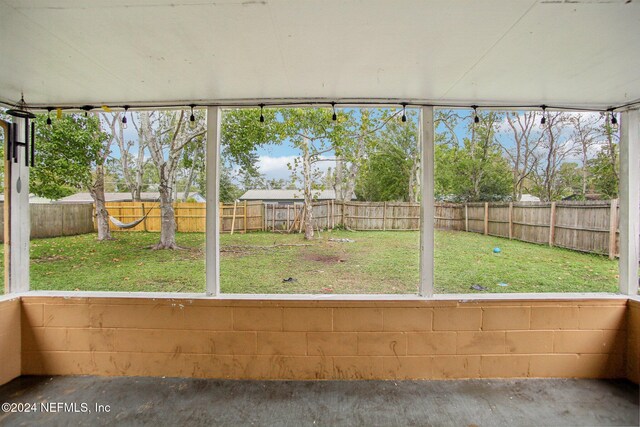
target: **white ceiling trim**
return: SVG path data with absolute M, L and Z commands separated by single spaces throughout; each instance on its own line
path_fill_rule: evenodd
M 205 1 L 171 0 L 111 0 L 107 2 L 83 0 L 0 0 L 0 102 L 14 104 L 23 91 L 27 102 L 34 106 L 131 105 L 248 105 L 296 102 L 379 102 L 458 106 L 481 105 L 525 106 L 546 104 L 567 107 L 604 109 L 640 101 L 640 3 L 621 0 L 582 0 L 560 1 L 528 0 L 336 0 L 314 1 L 286 0 L 221 0 Z

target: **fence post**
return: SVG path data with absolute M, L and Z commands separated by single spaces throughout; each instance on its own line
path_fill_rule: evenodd
M 488 224 L 489 213 L 488 211 L 489 207 L 488 202 L 485 202 L 484 205 L 484 235 L 488 235 Z
M 556 202 L 551 202 L 550 217 L 549 242 L 549 246 L 554 246 L 555 234 L 555 232 Z
M 219 225 L 219 230 L 220 232 L 224 231 L 223 228 L 223 224 L 224 224 L 223 220 L 223 216 L 224 206 L 223 202 L 219 202 L 219 213 L 218 217 Z M 206 216 L 206 211 L 205 214 Z
M 235 225 L 236 213 L 237 201 L 234 201 L 232 217 L 232 220 L 230 234 L 232 235 L 234 231 Z
M 387 207 L 387 203 L 385 200 L 383 207 L 383 231 L 386 231 L 386 215 Z
M 335 200 L 332 200 L 331 205 L 331 229 L 333 230 L 335 227 Z
M 147 225 L 146 221 L 147 219 L 145 215 L 145 207 L 144 202 L 141 202 L 141 205 L 143 217 L 143 228 L 146 233 L 147 231 Z
M 469 231 L 468 222 L 468 206 L 466 202 L 464 205 L 465 224 L 465 232 L 467 232 Z
M 330 214 L 329 216 L 330 210 L 330 201 L 328 198 L 326 205 L 326 218 L 327 230 L 329 230 L 330 226 Z
M 275 202 L 272 206 L 272 231 L 274 231 L 275 233 L 276 225 L 276 205 Z
M 174 207 L 174 211 L 175 229 L 177 233 L 179 230 L 179 224 L 178 217 L 179 219 L 178 210 L 178 203 L 173 203 Z
M 508 223 L 509 230 L 508 228 L 509 239 L 511 240 L 513 236 L 513 202 L 510 202 L 509 205 L 508 218 L 509 224 Z
M 610 210 L 609 233 L 609 259 L 614 259 L 616 254 L 616 241 L 618 225 L 617 218 L 618 199 L 612 199 L 610 203 Z
M 244 233 L 248 232 L 247 231 L 247 202 L 245 199 L 244 204 Z

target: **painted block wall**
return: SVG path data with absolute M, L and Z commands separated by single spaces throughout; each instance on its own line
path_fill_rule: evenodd
M 26 296 L 22 298 L 22 373 L 49 375 L 112 375 L 255 379 L 433 379 L 553 377 L 586 378 L 622 378 L 627 375 L 630 355 L 627 347 L 633 334 L 627 334 L 627 299 L 480 301 L 281 301 L 139 298 L 73 298 Z
M 0 297 L 0 385 L 5 383 L 21 375 L 21 304 L 19 298 Z

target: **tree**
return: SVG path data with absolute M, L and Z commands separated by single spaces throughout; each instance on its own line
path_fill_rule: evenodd
M 161 228 L 160 241 L 152 248 L 157 249 L 178 249 L 175 238 L 175 213 L 172 205 L 174 194 L 176 171 L 179 164 L 182 152 L 185 146 L 205 134 L 206 130 L 204 115 L 198 110 L 195 127 L 191 128 L 188 114 L 183 110 L 176 111 L 143 111 L 139 113 L 140 121 L 140 131 L 149 150 L 151 159 L 157 170 L 159 187 L 161 218 Z
M 586 193 L 581 193 L 583 184 L 582 182 L 583 172 L 584 168 L 575 162 L 565 162 L 560 165 L 557 175 L 556 192 L 558 199 L 576 194 L 581 194 L 583 201 Z
M 188 200 L 192 187 L 198 176 L 205 175 L 206 171 L 205 164 L 205 152 L 204 135 L 193 139 L 183 150 L 181 161 L 179 166 L 186 174 L 183 186 L 184 190 L 182 200 L 184 203 Z
M 507 123 L 505 129 L 510 138 L 503 141 L 501 144 L 503 151 L 510 164 L 512 171 L 512 200 L 518 201 L 522 196 L 525 184 L 535 170 L 538 158 L 536 154 L 541 142 L 542 133 L 538 131 L 536 124 L 539 119 L 539 114 L 533 110 L 528 112 L 507 112 L 505 116 Z
M 605 145 L 604 152 L 599 152 L 596 158 L 602 161 L 606 158 L 608 162 L 607 169 L 600 169 L 601 177 L 597 185 L 601 188 L 603 193 L 611 195 L 615 194 L 617 198 L 620 178 L 619 175 L 619 135 L 617 126 L 611 125 L 611 116 L 614 113 L 608 112 L 602 115 L 600 131 L 605 141 Z M 601 155 L 607 156 L 605 158 L 599 159 Z
M 540 147 L 541 154 L 536 172 L 533 176 L 535 183 L 537 193 L 542 200 L 549 201 L 559 198 L 562 190 L 559 185 L 558 174 L 562 163 L 577 151 L 573 140 L 569 137 L 570 133 L 566 132 L 567 125 L 570 124 L 568 114 L 561 112 L 555 113 L 546 113 L 546 123 L 543 127 L 543 137 Z
M 340 150 L 348 139 L 345 119 L 333 121 L 331 110 L 314 108 L 291 108 L 278 111 L 282 121 L 284 133 L 294 147 L 299 150 L 300 156 L 289 166 L 294 174 L 301 173 L 303 187 L 302 192 L 304 198 L 303 217 L 305 232 L 305 239 L 309 240 L 314 237 L 312 204 L 314 197 L 313 191 L 321 188 L 313 183 L 321 182 L 322 175 L 315 166 L 320 162 L 336 160 L 330 155 Z
M 444 137 L 436 136 L 435 176 L 436 182 L 436 194 L 439 198 L 460 201 L 481 201 L 502 200 L 512 193 L 512 172 L 507 162 L 501 155 L 501 148 L 496 139 L 496 128 L 501 117 L 498 113 L 492 112 L 484 113 L 478 112 L 479 123 L 474 123 L 470 116 L 463 119 L 469 122 L 468 129 L 470 136 L 463 138 L 461 142 L 455 133 L 458 118 L 457 114 L 439 118 L 450 134 Z
M 588 166 L 590 178 L 590 183 L 593 187 L 594 191 L 601 195 L 602 197 L 610 199 L 617 198 L 619 193 L 619 178 L 618 173 L 614 166 L 618 164 L 618 145 L 615 144 L 610 147 L 606 145 L 597 152 L 596 156 L 588 161 Z M 612 156 L 616 159 L 613 163 L 611 160 Z
M 371 201 L 403 201 L 414 202 L 418 201 L 420 178 L 420 150 L 417 113 L 410 109 L 407 113 L 407 122 L 396 120 L 382 121 L 386 125 L 381 131 L 373 144 L 369 144 L 369 152 L 357 178 L 356 192 L 358 198 Z
M 235 184 L 234 184 L 231 173 L 231 170 L 222 163 L 220 174 L 219 189 L 219 201 L 225 203 L 230 203 L 236 201 L 243 193 L 241 189 Z M 207 194 L 201 190 L 202 195 Z
M 106 123 L 109 128 L 109 133 L 113 141 L 115 141 L 119 149 L 119 156 L 115 159 L 119 165 L 119 173 L 132 197 L 132 201 L 141 201 L 141 196 L 146 161 L 145 158 L 145 150 L 146 146 L 144 136 L 136 122 L 136 114 L 130 113 L 130 121 L 136 129 L 138 136 L 137 142 L 130 140 L 126 141 L 124 133 L 125 126 L 122 122 L 122 117 L 120 112 L 114 113 L 102 113 L 102 120 Z
M 570 116 L 569 121 L 573 128 L 572 137 L 580 154 L 581 162 L 581 188 L 574 192 L 581 194 L 582 198 L 586 198 L 588 182 L 588 163 L 591 152 L 596 145 L 600 144 L 600 135 L 599 128 L 600 116 L 593 114 L 582 114 L 578 113 Z
M 101 128 L 100 121 L 96 115 L 83 116 L 67 114 L 53 121 L 51 126 L 46 124 L 47 115 L 40 115 L 36 118 L 37 142 L 36 146 L 35 165 L 30 172 L 30 188 L 33 193 L 47 198 L 56 199 L 72 194 L 82 188 L 88 189 L 95 203 L 99 241 L 111 239 L 108 220 L 108 213 L 105 207 L 104 187 L 105 165 L 110 152 L 111 140 Z

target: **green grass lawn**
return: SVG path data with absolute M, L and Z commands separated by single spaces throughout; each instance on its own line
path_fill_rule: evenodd
M 285 235 L 266 233 L 222 235 L 221 286 L 224 293 L 416 293 L 419 274 L 419 234 L 415 232 L 360 232 L 335 231 L 325 232 L 315 241 L 305 242 L 300 235 Z M 204 259 L 204 235 L 200 233 L 178 233 L 177 242 L 188 249 L 179 251 L 154 251 L 147 248 L 159 238 L 157 233 L 115 232 L 116 241 L 96 242 L 94 234 L 31 241 L 31 287 L 36 290 L 203 292 L 205 288 Z M 604 257 L 471 233 L 437 231 L 435 263 L 436 291 L 440 293 L 475 293 L 469 286 L 476 284 L 486 287 L 488 292 L 617 292 L 617 262 Z M 354 243 L 330 242 L 329 238 L 353 238 Z M 501 254 L 492 253 L 493 247 L 501 247 Z M 283 283 L 289 277 L 296 280 Z M 506 288 L 497 284 L 506 282 Z

